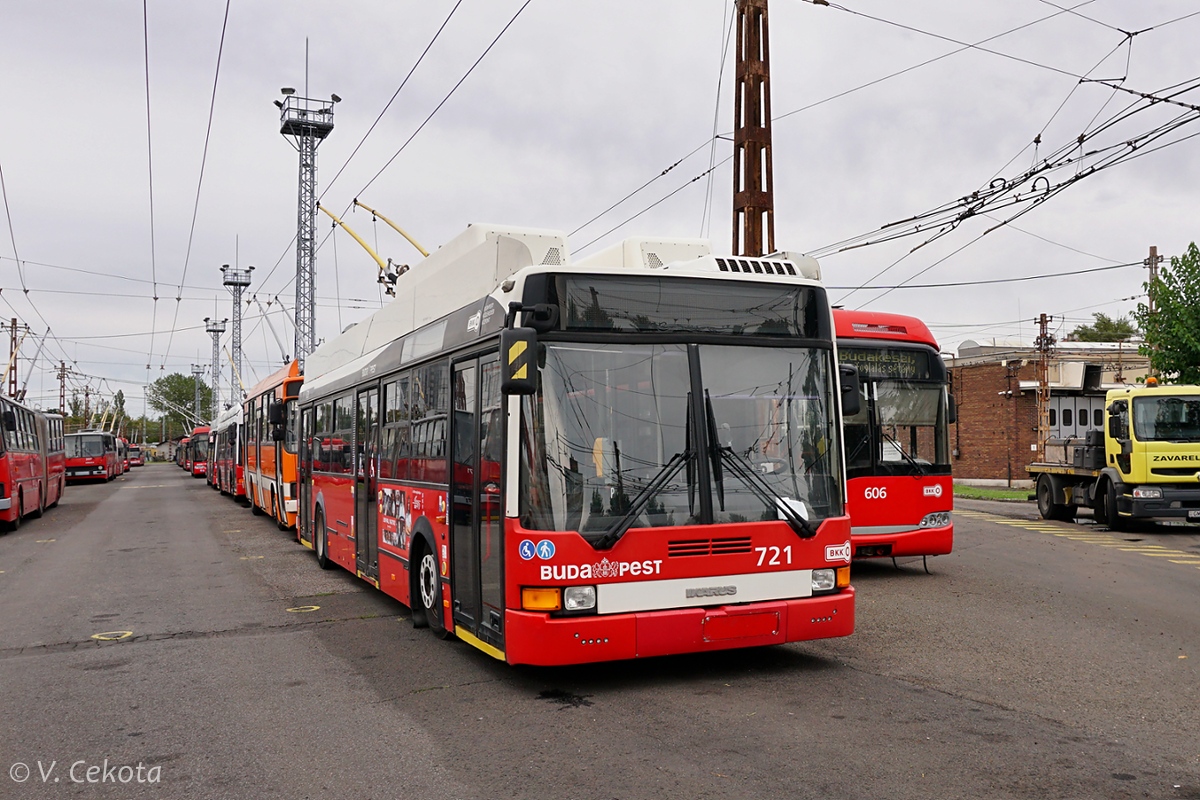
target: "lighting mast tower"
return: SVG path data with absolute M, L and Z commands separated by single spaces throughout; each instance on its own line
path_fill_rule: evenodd
M 205 366 L 192 364 L 191 367 L 191 373 L 193 377 L 194 387 L 194 411 L 196 419 L 196 425 L 199 425 L 203 419 L 201 408 L 201 379 L 206 371 Z
M 771 111 L 769 68 L 768 0 L 737 0 L 737 31 L 734 99 L 734 147 L 733 251 L 734 255 L 759 256 L 776 251 L 774 245 Z
M 328 101 L 296 96 L 294 88 L 286 87 L 280 90 L 285 99 L 274 101 L 281 113 L 281 132 L 299 153 L 298 209 L 296 250 L 297 254 L 295 318 L 295 358 L 303 369 L 305 356 L 315 348 L 315 269 L 316 265 L 315 238 L 317 202 L 316 151 L 318 146 L 333 130 L 333 105 L 342 99 L 334 93 Z
M 227 319 L 218 321 L 211 318 L 205 318 L 206 330 L 212 337 L 213 341 L 212 360 L 212 389 L 213 417 L 215 418 L 219 412 L 220 402 L 220 337 L 226 330 Z
M 238 389 L 243 386 L 242 377 L 242 344 L 241 340 L 242 298 L 243 291 L 250 285 L 251 279 L 250 272 L 254 270 L 254 265 L 245 270 L 224 265 L 220 268 L 224 276 L 223 285 L 227 287 L 233 296 L 233 310 L 231 336 L 231 359 L 233 366 L 233 375 L 231 381 L 230 401 L 234 404 L 240 403 L 242 396 Z

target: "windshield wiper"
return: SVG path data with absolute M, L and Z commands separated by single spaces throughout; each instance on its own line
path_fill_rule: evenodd
M 926 469 L 912 456 L 903 448 L 897 440 L 881 428 L 880 433 L 885 440 L 890 442 L 895 446 L 896 450 L 904 460 L 917 470 L 920 475 L 928 474 Z
M 630 503 L 625 513 L 606 529 L 604 533 L 594 544 L 595 549 L 609 549 L 625 534 L 640 515 L 646 505 L 679 471 L 685 463 L 690 463 L 694 456 L 690 448 L 683 452 L 675 454 L 658 472 Z
M 730 447 L 721 445 L 715 436 L 716 424 L 710 398 L 706 397 L 706 412 L 710 441 L 710 453 L 715 464 L 722 463 L 748 487 L 754 495 L 768 507 L 776 508 L 800 538 L 811 538 L 816 535 L 816 529 L 784 499 L 779 497 L 758 472 Z M 723 475 L 718 465 L 714 470 L 714 480 L 721 488 L 724 481 L 716 476 Z M 723 488 L 719 489 L 721 496 L 721 510 L 724 511 Z

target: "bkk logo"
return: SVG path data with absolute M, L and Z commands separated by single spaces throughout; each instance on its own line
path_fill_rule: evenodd
M 923 492 L 924 496 L 929 497 L 941 497 L 943 493 L 943 488 L 939 483 L 934 485 L 924 487 Z
M 825 558 L 827 562 L 842 561 L 850 563 L 852 559 L 851 541 L 847 541 L 843 544 L 839 545 L 827 545 L 825 548 Z
M 661 574 L 662 560 L 651 560 L 628 562 L 623 561 L 617 562 L 605 558 L 595 564 L 546 565 L 540 566 L 540 580 L 548 581 L 607 579 L 634 576 L 656 575 Z

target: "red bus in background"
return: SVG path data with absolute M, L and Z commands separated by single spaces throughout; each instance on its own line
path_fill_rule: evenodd
M 116 437 L 106 431 L 87 431 L 65 435 L 64 439 L 65 443 L 65 468 L 67 481 L 92 481 L 99 480 L 110 481 L 117 477 L 117 448 Z
M 118 475 L 126 474 L 130 468 L 128 454 L 129 445 L 128 440 L 122 437 L 116 437 L 117 447 L 117 455 Z
M 281 530 L 295 528 L 297 508 L 297 446 L 298 436 L 297 397 L 303 382 L 298 361 L 293 361 L 251 388 L 243 404 L 245 431 L 244 465 L 245 489 L 253 513 L 271 515 Z
M 210 426 L 198 426 L 193 429 L 188 441 L 187 450 L 188 471 L 194 477 L 205 477 L 207 473 L 207 466 L 209 454 L 209 440 Z
M 213 423 L 211 432 L 212 468 L 210 468 L 210 480 L 221 493 L 240 501 L 246 497 L 244 477 L 244 466 L 242 457 L 244 429 L 242 422 L 242 407 L 236 406 L 221 413 Z
M 411 608 L 413 624 L 454 636 L 509 664 L 561 665 L 752 647 L 849 635 L 854 630 L 854 590 L 850 585 L 850 517 L 845 513 L 841 397 L 854 409 L 859 391 L 853 369 L 845 368 L 845 395 L 840 390 L 831 308 L 813 270 L 789 260 L 714 258 L 704 242 L 660 254 L 658 242 L 603 252 L 570 265 L 564 236 L 545 231 L 498 231 L 474 225 L 399 280 L 392 303 L 307 355 L 301 401 L 300 539 L 312 543 L 320 567 L 342 566 Z
M 839 362 L 858 368 L 862 396 L 860 413 L 844 418 L 848 487 L 847 507 L 851 518 L 851 537 L 856 558 L 942 555 L 950 553 L 953 545 L 953 498 L 948 425 L 954 420 L 953 400 L 947 391 L 947 372 L 934 337 L 920 319 L 896 314 L 834 309 Z
M 7 397 L 0 399 L 0 525 L 6 531 L 15 531 L 26 517 L 39 517 L 50 504 L 47 499 L 47 441 L 42 432 L 46 430 L 45 416 Z M 56 493 L 61 496 L 61 484 Z
M 181 469 L 190 470 L 190 466 L 188 445 L 191 437 L 185 436 L 180 439 L 175 452 L 175 462 Z
M 64 431 L 64 416 L 56 413 L 37 413 L 35 417 L 45 470 L 44 484 L 45 488 L 45 508 L 56 507 L 65 490 L 66 478 L 66 465 Z
M 130 444 L 128 452 L 128 462 L 130 467 L 139 466 L 144 466 L 145 462 L 143 452 L 140 444 Z

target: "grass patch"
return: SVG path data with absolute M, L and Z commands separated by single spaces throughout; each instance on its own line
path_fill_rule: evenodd
M 980 487 L 954 484 L 954 496 L 966 499 L 995 500 L 1015 500 L 1026 501 L 1031 493 L 1031 489 L 1014 489 L 999 487 Z

